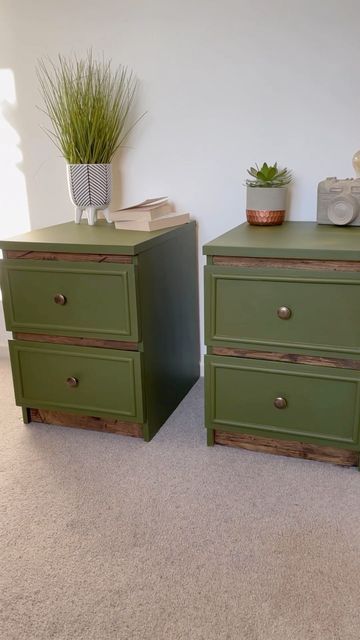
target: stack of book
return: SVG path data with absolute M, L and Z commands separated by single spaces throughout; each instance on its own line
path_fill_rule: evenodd
M 167 197 L 152 198 L 131 206 L 110 213 L 110 218 L 114 221 L 116 229 L 125 230 L 153 231 L 183 224 L 189 222 L 190 218 L 189 213 L 178 213 L 174 212 L 171 205 L 168 201 Z

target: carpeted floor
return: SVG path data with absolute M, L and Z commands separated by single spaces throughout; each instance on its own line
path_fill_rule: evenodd
M 327 464 L 271 456 L 222 447 L 206 448 L 203 426 L 203 393 L 200 381 L 150 444 L 132 438 L 43 425 L 22 425 L 20 409 L 14 406 L 8 361 L 0 361 L 1 419 L 0 473 L 1 491 L 1 595 L 0 636 L 2 640 L 317 640 L 359 640 L 360 629 L 360 473 L 355 469 L 346 469 Z

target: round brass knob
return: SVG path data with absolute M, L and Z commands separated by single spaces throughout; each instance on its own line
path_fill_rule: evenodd
M 56 294 L 54 297 L 54 302 L 57 304 L 61 305 L 65 305 L 67 300 L 65 296 L 62 294 Z
M 66 382 L 69 387 L 77 387 L 79 383 L 78 379 L 74 377 L 71 377 L 67 378 Z
M 277 314 L 280 319 L 288 319 L 290 318 L 292 313 L 290 308 L 289 308 L 285 306 L 278 307 Z
M 274 400 L 274 406 L 279 409 L 283 409 L 287 407 L 287 403 L 286 399 L 282 397 L 279 397 Z

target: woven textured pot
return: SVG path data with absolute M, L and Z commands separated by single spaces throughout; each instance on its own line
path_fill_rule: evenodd
M 264 187 L 247 187 L 247 197 L 246 212 L 248 224 L 263 226 L 272 226 L 282 224 L 285 218 L 287 194 L 287 187 L 268 188 Z
M 88 218 L 88 222 L 91 226 L 95 223 L 97 210 L 102 210 L 107 221 L 110 222 L 108 207 L 111 200 L 111 164 L 67 164 L 67 175 L 70 198 L 75 207 L 75 222 L 80 223 L 82 215 L 85 211 Z

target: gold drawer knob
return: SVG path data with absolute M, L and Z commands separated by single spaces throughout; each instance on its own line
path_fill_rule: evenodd
M 290 318 L 292 314 L 291 309 L 285 306 L 278 307 L 277 314 L 280 319 L 288 319 Z
M 67 378 L 66 382 L 68 386 L 74 388 L 72 387 L 77 387 L 79 383 L 78 379 L 74 377 L 71 377 Z
M 274 406 L 278 409 L 283 409 L 287 407 L 287 403 L 286 399 L 282 397 L 279 397 L 274 400 Z
M 56 294 L 54 297 L 54 302 L 57 304 L 61 305 L 65 305 L 67 301 L 65 295 L 61 294 Z

